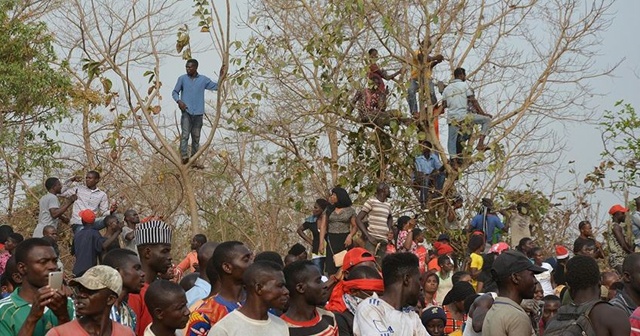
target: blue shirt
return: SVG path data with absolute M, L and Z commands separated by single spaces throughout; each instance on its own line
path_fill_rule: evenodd
M 74 235 L 73 244 L 73 250 L 76 260 L 73 269 L 73 274 L 77 277 L 82 276 L 83 273 L 90 268 L 97 265 L 97 259 L 99 255 L 103 250 L 102 244 L 107 240 L 91 225 L 86 225 L 83 230 L 79 231 Z
M 196 301 L 206 298 L 210 293 L 211 289 L 211 285 L 206 281 L 202 278 L 198 277 L 195 282 L 194 286 L 186 292 L 187 307 L 191 307 Z
M 218 84 L 207 77 L 203 75 L 198 74 L 194 77 L 189 77 L 186 73 L 178 78 L 176 85 L 172 93 L 173 100 L 177 102 L 180 100 L 187 106 L 186 112 L 192 115 L 203 115 L 205 110 L 204 93 L 205 89 L 214 91 L 218 89 Z
M 417 156 L 415 160 L 415 165 L 416 171 L 421 172 L 427 174 L 431 174 L 434 170 L 438 170 L 442 168 L 442 163 L 439 157 L 436 153 L 431 153 L 428 159 L 423 155 Z
M 492 241 L 495 228 L 503 229 L 504 225 L 496 214 L 487 214 L 486 220 L 487 232 L 485 232 L 485 236 L 488 242 Z M 484 233 L 483 226 L 483 214 L 478 214 L 472 218 L 471 222 L 471 226 L 474 230 L 483 231 Z

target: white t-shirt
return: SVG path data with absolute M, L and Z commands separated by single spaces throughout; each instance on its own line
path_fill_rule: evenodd
M 468 97 L 475 95 L 466 81 L 462 81 L 458 79 L 454 79 L 443 91 L 442 98 L 447 104 L 447 120 L 449 123 L 453 121 L 461 121 L 467 116 Z
M 551 265 L 545 262 L 543 262 L 541 267 L 546 269 L 547 271 L 544 272 L 540 274 L 535 275 L 536 278 L 541 285 L 545 296 L 554 294 L 554 289 L 551 282 L 551 273 L 553 269 Z
M 43 228 L 48 225 L 51 225 L 57 228 L 59 221 L 51 216 L 50 209 L 59 208 L 60 204 L 57 196 L 47 191 L 47 194 L 40 198 L 39 203 L 39 210 L 38 223 L 36 227 L 32 236 L 35 238 L 39 238 L 43 237 Z
M 243 314 L 238 310 L 235 310 L 227 315 L 214 325 L 207 335 L 212 336 L 278 336 L 289 335 L 289 330 L 287 324 L 281 319 L 269 313 L 267 320 L 255 320 L 248 317 Z
M 412 311 L 401 311 L 396 309 L 381 299 L 374 293 L 373 295 L 359 304 L 354 317 L 353 330 L 355 336 L 385 336 L 389 335 L 398 336 L 427 336 L 429 335 L 420 320 L 418 314 Z

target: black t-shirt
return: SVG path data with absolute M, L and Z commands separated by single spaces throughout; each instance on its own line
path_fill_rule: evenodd
M 303 226 L 304 230 L 310 230 L 312 234 L 312 253 L 317 254 L 319 249 L 319 232 L 317 222 L 317 218 L 316 221 L 310 222 L 312 221 L 304 221 Z
M 578 237 L 574 242 L 573 249 L 574 253 L 578 253 L 577 248 L 580 242 L 592 242 L 592 245 L 596 246 L 595 245 L 595 240 L 591 238 L 584 238 Z

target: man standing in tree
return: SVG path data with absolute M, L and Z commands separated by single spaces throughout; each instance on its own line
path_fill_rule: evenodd
M 356 224 L 361 231 L 365 239 L 365 248 L 381 260 L 386 250 L 387 238 L 387 234 L 392 228 L 391 204 L 386 201 L 390 194 L 389 186 L 385 183 L 379 183 L 376 189 L 376 195 L 365 202 L 360 212 L 356 218 Z M 368 227 L 363 222 L 364 218 L 368 215 Z
M 186 74 L 179 77 L 172 93 L 172 97 L 177 104 L 182 113 L 181 118 L 181 127 L 180 148 L 183 164 L 187 164 L 190 157 L 198 151 L 199 147 L 200 135 L 203 122 L 203 117 L 205 108 L 204 95 L 204 89 L 214 91 L 218 89 L 218 83 L 197 72 L 198 66 L 198 61 L 194 59 L 189 59 L 186 63 Z M 188 142 L 190 134 L 192 139 L 191 153 L 188 152 Z
M 61 208 L 57 195 L 61 193 L 62 188 L 62 184 L 59 179 L 55 177 L 50 177 L 45 182 L 45 187 L 48 192 L 39 201 L 39 212 L 38 223 L 32 235 L 35 238 L 41 238 L 43 235 L 43 228 L 49 225 L 55 227 L 56 229 L 60 220 L 67 223 L 70 221 L 64 214 L 68 209 L 77 199 L 77 195 L 73 194 L 68 197 L 66 201 Z
M 462 130 L 465 119 L 469 119 L 472 124 L 477 124 L 481 125 L 481 134 L 478 141 L 477 149 L 481 151 L 486 150 L 485 139 L 489 132 L 490 125 L 492 116 L 484 112 L 476 99 L 473 91 L 466 81 L 466 71 L 462 68 L 457 68 L 454 72 L 454 80 L 447 86 L 443 92 L 443 96 L 444 106 L 447 110 L 447 117 L 449 125 L 448 144 L 448 151 L 451 159 L 459 159 L 463 149 L 458 147 L 461 142 L 460 138 L 469 133 L 469 130 Z M 474 112 L 470 114 L 468 107 L 470 104 L 473 108 Z

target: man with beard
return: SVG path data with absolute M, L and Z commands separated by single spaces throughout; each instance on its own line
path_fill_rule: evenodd
M 136 328 L 136 315 L 129 305 L 127 301 L 129 294 L 138 294 L 144 284 L 145 274 L 142 269 L 140 260 L 135 252 L 127 249 L 116 249 L 107 253 L 103 260 L 103 264 L 111 267 L 118 271 L 122 279 L 122 290 L 116 301 L 111 308 L 110 318 L 115 321 L 130 328 L 135 332 Z
M 289 331 L 285 322 L 276 316 L 269 313 L 269 309 L 284 310 L 288 302 L 289 294 L 281 267 L 274 263 L 267 261 L 258 261 L 247 268 L 243 278 L 246 288 L 246 301 L 243 306 L 227 315 L 212 328 L 209 335 L 220 336 L 237 336 L 254 335 L 275 336 L 288 335 Z
M 319 270 L 312 261 L 302 260 L 293 262 L 284 268 L 284 272 L 287 288 L 290 294 L 290 301 L 288 309 L 282 318 L 289 325 L 289 336 L 337 335 L 337 330 L 336 321 L 333 313 L 320 308 L 327 300 L 329 292 L 327 283 L 322 281 L 322 276 Z
M 14 253 L 17 268 L 22 282 L 20 287 L 14 290 L 10 296 L 0 301 L 0 336 L 44 336 L 47 331 L 53 327 L 70 321 L 71 317 L 75 316 L 74 312 L 73 301 L 69 299 L 59 290 L 54 289 L 48 286 L 49 273 L 57 270 L 57 261 L 58 257 L 54 250 L 48 242 L 41 238 L 31 238 L 24 241 L 17 246 Z
M 498 336 L 506 335 L 517 336 L 533 335 L 534 331 L 528 315 L 520 305 L 523 299 L 532 299 L 534 294 L 537 281 L 535 275 L 545 272 L 546 270 L 533 264 L 525 255 L 518 251 L 508 250 L 501 253 L 494 261 L 491 273 L 498 286 L 498 296 L 484 318 L 482 333 L 487 335 Z
M 161 221 L 157 220 L 152 220 L 147 222 L 139 224 L 136 228 L 134 234 L 142 269 L 145 275 L 145 282 L 140 290 L 139 294 L 129 294 L 129 304 L 135 313 L 137 318 L 136 327 L 136 334 L 141 336 L 147 327 L 152 321 L 152 316 L 144 298 L 147 290 L 150 284 L 157 280 L 157 274 L 164 274 L 171 266 L 171 248 L 172 232 L 171 228 Z
M 420 283 L 419 262 L 417 257 L 411 253 L 394 253 L 386 256 L 382 262 L 382 273 L 385 293 L 381 296 L 374 294 L 358 306 L 355 316 L 353 330 L 356 336 L 393 334 L 395 336 L 412 336 L 429 335 L 422 324 L 418 315 L 411 310 L 405 310 L 406 307 L 417 305 L 421 288 Z
M 121 293 L 122 287 L 122 280 L 119 273 L 111 267 L 103 265 L 99 265 L 91 268 L 80 277 L 72 280 L 70 284 L 75 294 L 75 300 L 76 312 L 80 318 L 51 329 L 46 335 L 51 336 L 74 335 L 83 334 L 90 335 L 107 336 L 112 335 L 125 336 L 134 335 L 133 331 L 129 328 L 118 323 L 108 318 L 112 306 L 116 301 Z

